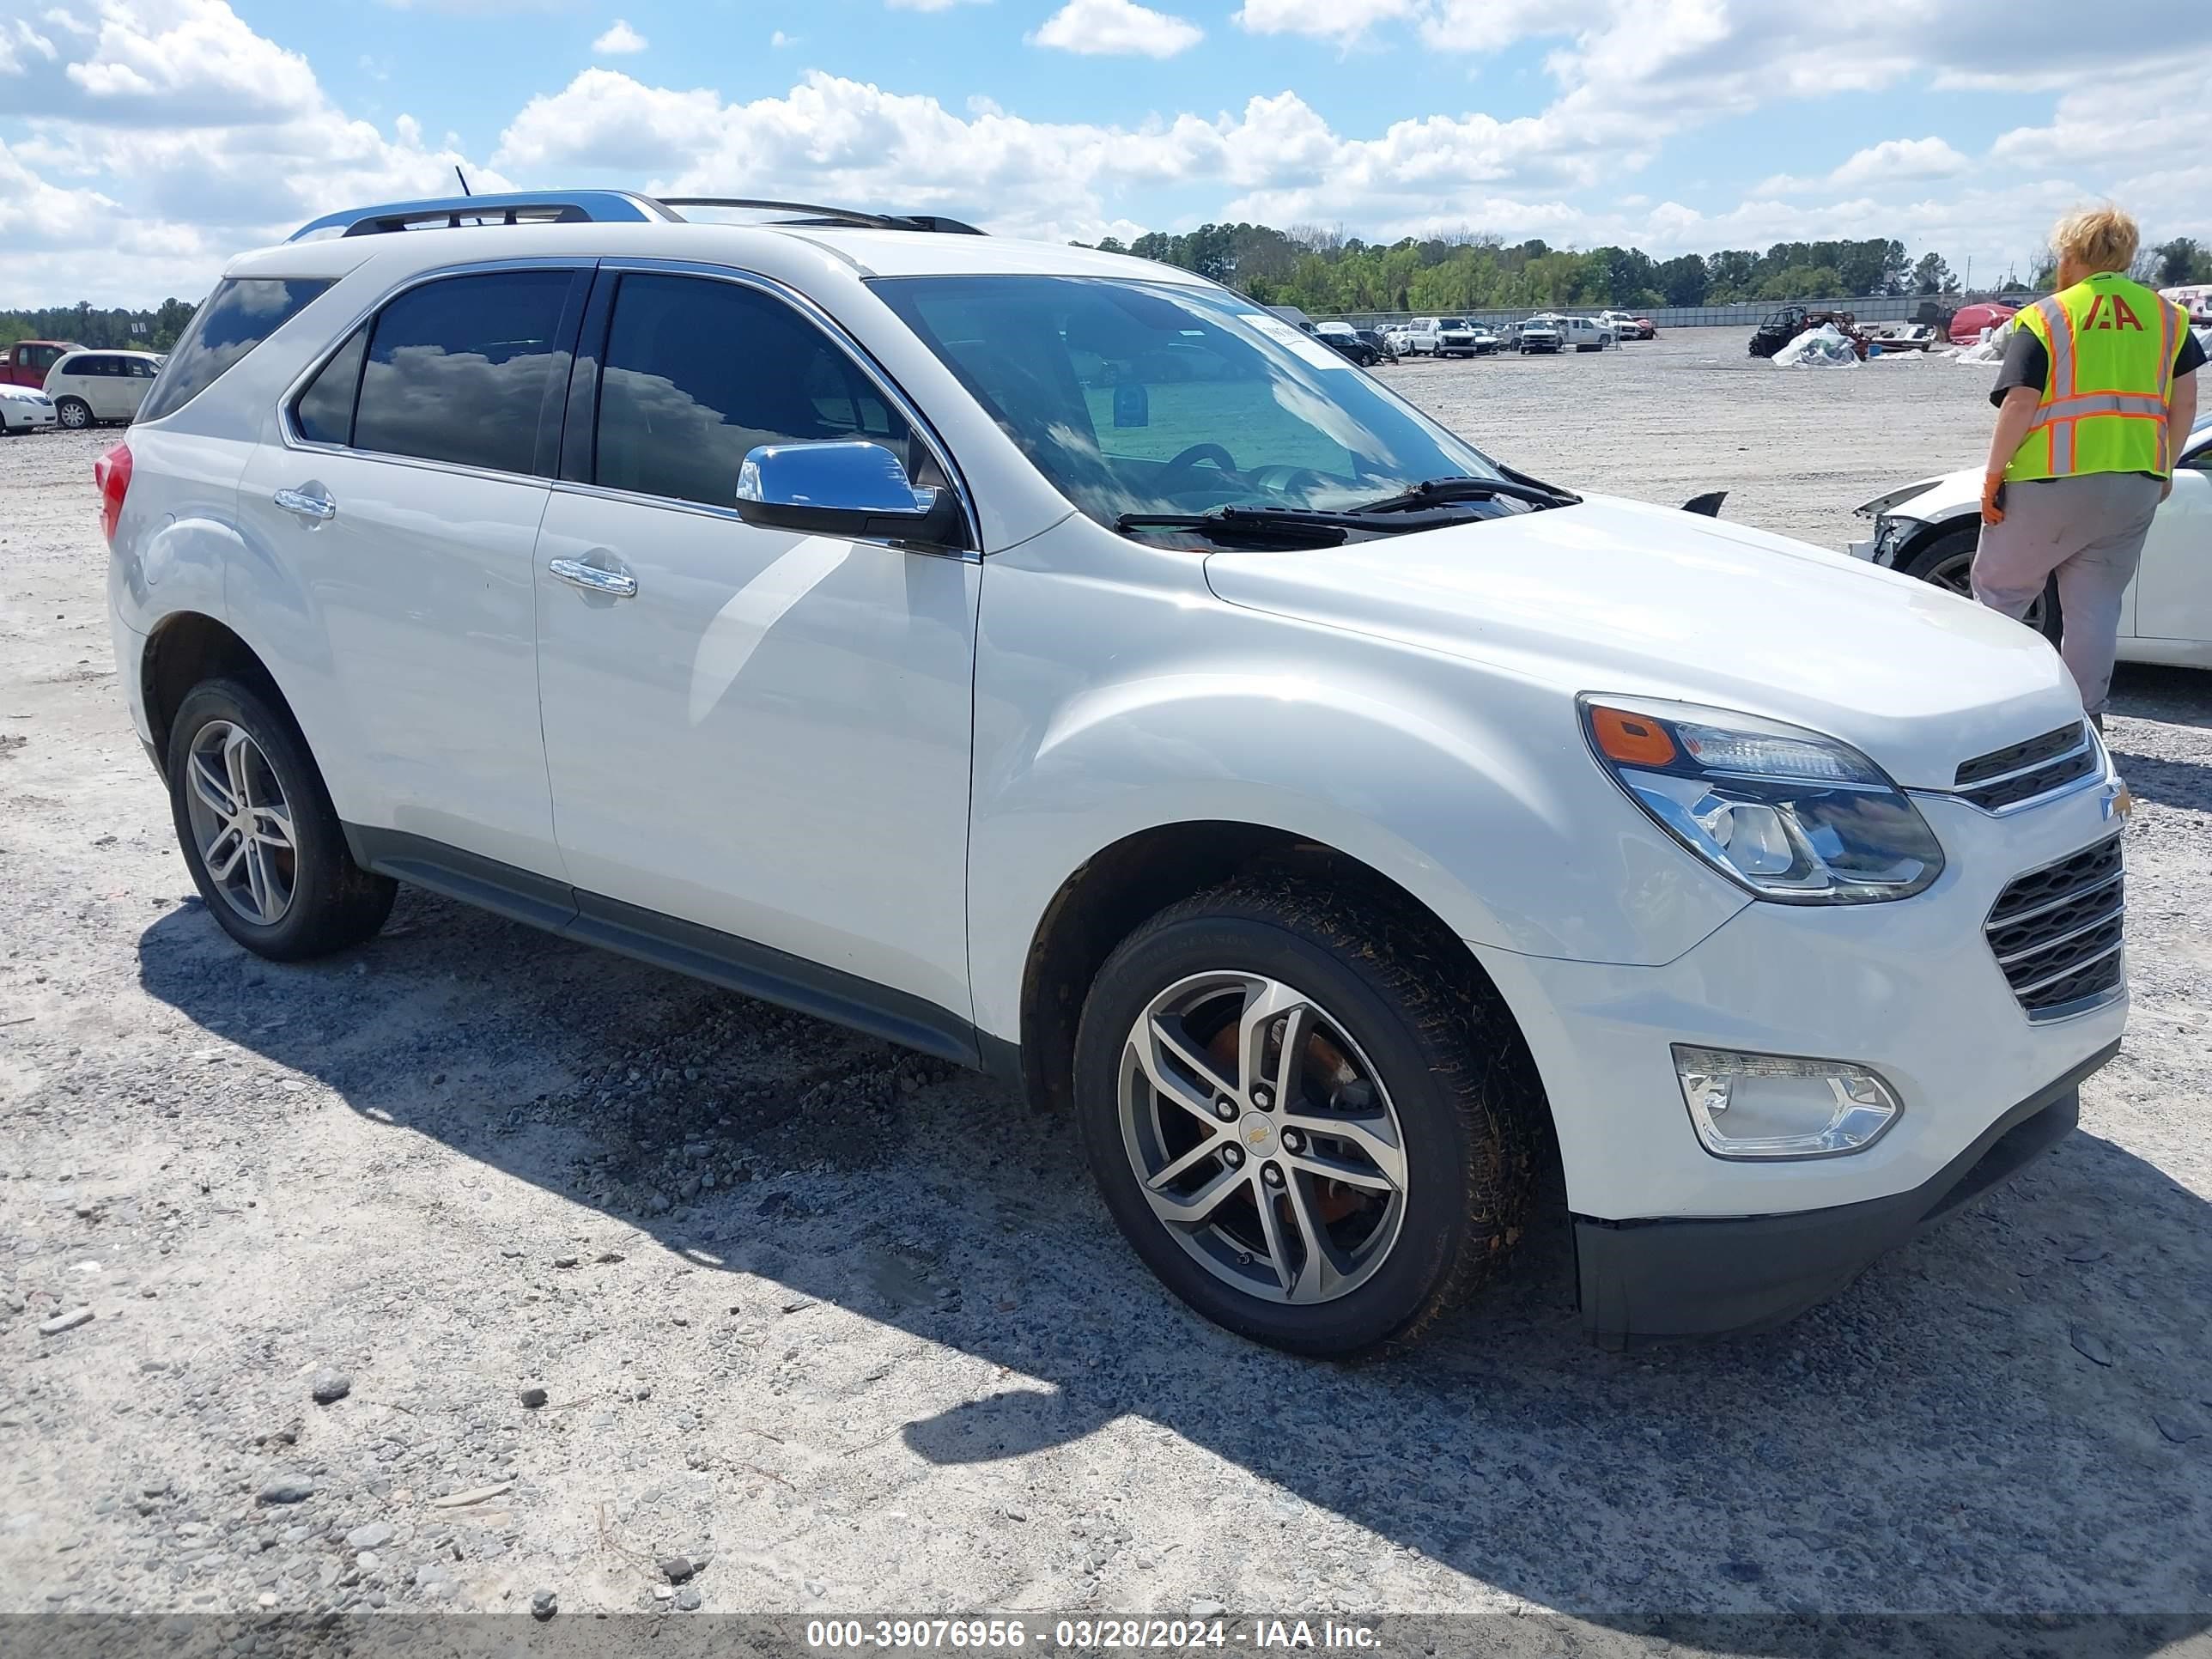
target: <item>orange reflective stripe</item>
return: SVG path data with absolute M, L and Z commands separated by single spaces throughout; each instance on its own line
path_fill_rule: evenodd
M 2035 424 L 2045 424 L 2059 419 L 2101 415 L 2125 415 L 2164 419 L 2166 405 L 2163 398 L 2148 394 L 2107 392 L 2080 394 L 2051 401 L 2039 407 Z
M 2078 362 L 2071 315 L 2056 294 L 2030 308 L 2040 316 L 2047 331 L 2046 345 L 2050 362 L 2045 393 L 2045 402 L 2071 397 L 2077 390 Z

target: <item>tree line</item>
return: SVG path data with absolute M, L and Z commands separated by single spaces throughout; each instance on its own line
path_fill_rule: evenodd
M 173 298 L 151 309 L 100 308 L 82 301 L 74 306 L 0 311 L 0 347 L 25 338 L 66 341 L 95 349 L 167 352 L 173 348 L 195 311 L 197 303 Z
M 1536 238 L 1510 246 L 1499 236 L 1474 233 L 1373 245 L 1330 228 L 1206 224 L 1186 234 L 1148 233 L 1127 244 L 1109 236 L 1095 246 L 1192 270 L 1268 304 L 1291 305 L 1318 313 L 1369 311 L 1437 313 L 1510 308 L 1690 307 L 1835 297 L 1917 295 L 1963 297 L 1961 279 L 1941 254 L 1930 250 L 1913 259 L 1896 239 L 1778 243 L 1765 251 L 1727 250 L 1660 260 L 1633 248 L 1555 249 Z M 172 349 L 197 306 L 173 297 L 151 309 L 75 306 L 0 311 L 0 347 L 24 338 L 65 340 L 97 349 Z M 2212 247 L 2179 236 L 2142 251 L 2131 274 L 2156 288 L 2212 283 Z M 2047 290 L 2055 274 L 2047 258 L 2031 272 L 2026 286 Z
M 1765 251 L 1727 250 L 1660 260 L 1635 248 L 1555 249 L 1536 238 L 1510 246 L 1498 235 L 1475 233 L 1375 245 L 1326 228 L 1206 224 L 1186 234 L 1150 232 L 1127 244 L 1109 236 L 1095 246 L 1187 268 L 1241 290 L 1263 304 L 1295 306 L 1311 313 L 1374 312 L 1446 313 L 1522 307 L 1610 307 L 1638 309 L 1852 296 L 1962 296 L 1962 280 L 1942 255 L 1931 249 L 1914 259 L 1896 239 L 1777 243 Z M 2135 274 L 2158 287 L 2212 280 L 2212 252 L 2189 237 L 2144 250 Z

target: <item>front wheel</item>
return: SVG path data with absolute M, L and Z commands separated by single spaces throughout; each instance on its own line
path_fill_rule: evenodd
M 257 690 L 235 679 L 204 682 L 185 696 L 173 723 L 167 757 L 173 819 L 187 867 L 215 920 L 235 941 L 266 958 L 292 962 L 321 956 L 365 941 L 380 928 L 394 902 L 397 884 L 355 864 L 319 771 L 296 726 Z
M 72 397 L 65 397 L 57 402 L 57 416 L 61 425 L 70 429 L 84 429 L 94 424 L 93 413 L 88 404 L 81 399 Z
M 1900 572 L 1970 599 L 1973 597 L 1971 574 L 1980 533 L 1978 523 L 1937 538 L 1897 567 Z M 2060 641 L 2063 624 L 2055 576 L 2021 620 L 2025 625 L 2044 635 L 2055 647 Z
M 1480 1285 L 1521 1232 L 1530 1200 L 1542 1099 L 1510 1019 L 1487 989 L 1458 980 L 1423 930 L 1387 905 L 1355 905 L 1331 887 L 1280 876 L 1243 881 L 1169 908 L 1116 949 L 1089 993 L 1078 1039 L 1075 1081 L 1079 1134 L 1086 1161 L 1123 1235 L 1170 1291 L 1206 1317 L 1239 1334 L 1297 1354 L 1340 1358 L 1407 1344 Z

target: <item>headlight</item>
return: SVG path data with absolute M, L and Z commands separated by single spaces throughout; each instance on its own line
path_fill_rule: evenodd
M 1925 890 L 1942 871 L 1942 849 L 1915 806 L 1867 757 L 1833 738 L 1747 714 L 1674 702 L 1584 696 L 1579 702 L 1592 752 L 1635 802 L 1682 844 L 1759 898 L 1791 903 L 1858 903 L 1901 899 Z
M 1715 1156 L 1733 1159 L 1784 1159 L 1828 1157 L 1864 1150 L 1883 1133 L 1903 1109 L 1896 1094 L 1876 1073 L 1850 1063 L 1712 1049 L 1678 1044 L 1672 1050 L 1684 1099 L 1699 1140 Z

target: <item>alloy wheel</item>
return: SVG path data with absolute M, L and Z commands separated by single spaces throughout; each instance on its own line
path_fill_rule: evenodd
M 1924 580 L 1946 591 L 1970 599 L 1974 598 L 1970 579 L 1974 553 L 1969 550 L 1942 561 L 1926 572 Z M 2022 620 L 2025 625 L 2039 632 L 2045 631 L 2046 596 L 2039 593 Z
M 67 428 L 80 429 L 88 428 L 93 422 L 88 408 L 73 400 L 66 400 L 61 404 L 58 413 L 59 422 Z
M 298 866 L 291 806 L 265 755 L 245 728 L 228 720 L 212 720 L 195 735 L 186 757 L 186 801 L 197 850 L 213 887 L 240 917 L 258 926 L 275 926 L 291 907 Z
M 1296 1304 L 1323 1304 L 1350 1293 L 1371 1278 L 1391 1253 L 1404 1219 L 1407 1173 L 1402 1127 L 1381 1077 L 1338 1019 L 1295 988 L 1263 975 L 1224 970 L 1184 977 L 1154 998 L 1126 1038 L 1118 1088 L 1122 1142 L 1147 1204 L 1177 1244 L 1218 1279 L 1262 1300 Z

